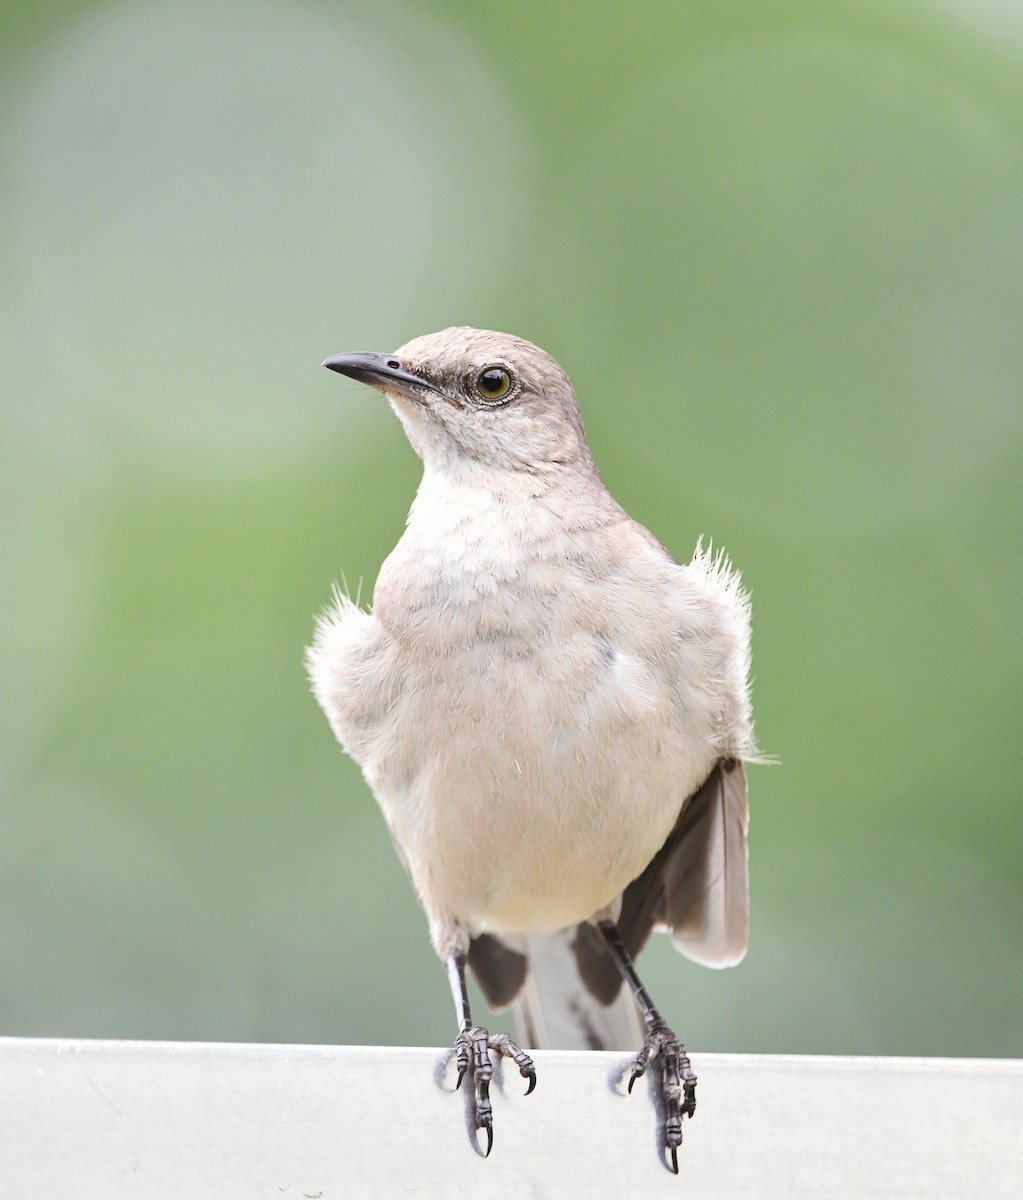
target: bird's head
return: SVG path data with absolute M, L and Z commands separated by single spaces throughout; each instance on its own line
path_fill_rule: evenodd
M 454 327 L 412 340 L 391 354 L 347 353 L 328 358 L 322 365 L 375 387 L 386 396 L 404 426 L 410 443 L 428 467 L 454 473 L 467 467 L 544 474 L 591 462 L 573 386 L 559 364 L 539 347 L 510 335 L 466 327 Z

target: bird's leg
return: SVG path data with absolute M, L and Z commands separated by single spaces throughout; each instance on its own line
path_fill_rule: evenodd
M 606 919 L 597 922 L 596 927 L 625 980 L 630 985 L 648 1030 L 644 1043 L 633 1064 L 628 1089 L 630 1093 L 636 1080 L 644 1074 L 652 1059 L 659 1063 L 661 1093 L 665 1109 L 664 1145 L 670 1155 L 672 1171 L 678 1174 L 677 1149 L 682 1141 L 682 1116 L 693 1116 L 696 1105 L 695 1093 L 697 1080 L 684 1047 L 666 1023 L 644 987 L 614 922 Z
M 485 1156 L 489 1155 L 493 1142 L 493 1117 L 489 1091 L 493 1068 L 489 1051 L 492 1049 L 514 1061 L 522 1076 L 529 1081 L 526 1096 L 534 1089 L 536 1082 L 535 1068 L 532 1059 L 513 1042 L 507 1034 L 490 1035 L 485 1028 L 473 1026 L 465 978 L 465 954 L 456 951 L 445 958 L 460 1029 L 455 1041 L 457 1076 L 456 1090 L 460 1087 L 466 1073 L 471 1072 L 474 1089 L 475 1113 L 475 1128 L 486 1130 L 487 1144 Z

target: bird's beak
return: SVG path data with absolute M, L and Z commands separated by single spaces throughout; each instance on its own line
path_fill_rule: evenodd
M 399 360 L 392 355 L 358 352 L 338 354 L 325 360 L 323 366 L 381 390 L 394 392 L 421 401 L 426 393 L 434 390 L 426 380 L 403 368 Z

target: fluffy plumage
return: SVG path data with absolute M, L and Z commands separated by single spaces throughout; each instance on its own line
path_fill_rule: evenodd
M 709 965 L 730 965 L 744 954 L 748 913 L 744 760 L 755 754 L 749 702 L 749 605 L 726 558 L 698 547 L 691 562 L 680 565 L 611 498 L 591 460 L 572 386 L 555 360 L 530 344 L 503 334 L 460 328 L 412 341 L 387 360 L 424 385 L 378 381 L 425 465 L 405 533 L 380 570 L 370 613 L 339 593 L 319 621 L 307 659 L 313 690 L 341 744 L 359 764 L 383 811 L 425 911 L 438 954 L 466 953 L 490 997 L 502 1003 L 525 996 L 527 1028 L 563 1029 L 579 988 L 600 1005 L 618 995 L 616 970 L 587 922 L 610 914 L 635 952 L 656 924 L 668 925 L 681 952 Z M 510 372 L 515 392 L 505 404 L 490 407 L 471 395 L 474 378 L 494 364 Z M 544 1017 L 537 982 L 544 972 L 552 1005 Z M 599 1040 L 622 1040 L 604 1028 Z M 531 947 L 536 973 L 528 983 Z M 559 972 L 567 996 L 557 997 Z

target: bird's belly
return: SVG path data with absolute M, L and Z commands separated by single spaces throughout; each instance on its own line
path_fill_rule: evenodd
M 502 684 L 474 692 L 463 670 L 456 686 L 447 686 L 440 670 L 429 688 L 417 688 L 415 709 L 393 713 L 390 753 L 380 756 L 372 784 L 426 910 L 433 915 L 448 915 L 480 931 L 547 932 L 582 921 L 610 904 L 645 867 L 666 839 L 684 802 L 709 772 L 714 756 L 707 738 L 655 689 L 647 688 L 646 704 L 637 708 L 562 686 L 528 675 L 528 663 L 516 685 L 516 669 L 505 664 Z

